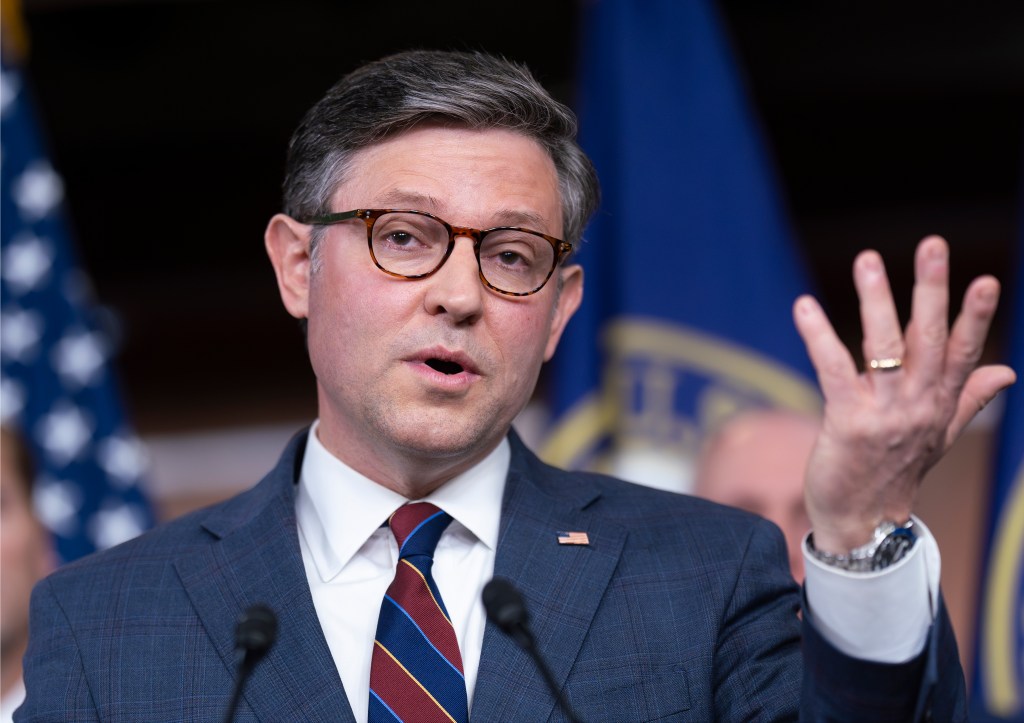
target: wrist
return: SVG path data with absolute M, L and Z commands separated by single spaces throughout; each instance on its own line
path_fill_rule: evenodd
M 875 527 L 867 543 L 838 552 L 818 545 L 813 531 L 807 538 L 807 548 L 809 553 L 824 564 L 841 569 L 858 572 L 878 571 L 886 568 L 902 559 L 915 543 L 917 536 L 912 518 L 900 524 L 887 519 Z
M 815 549 L 834 554 L 845 554 L 856 548 L 869 543 L 873 540 L 874 529 L 878 526 L 877 522 L 859 525 L 839 529 L 833 526 L 829 527 L 812 525 L 812 537 Z
M 855 549 L 871 543 L 878 527 L 887 521 L 895 523 L 898 528 L 912 517 L 911 509 L 903 505 L 871 506 L 870 510 L 854 511 L 855 505 L 851 504 L 847 510 L 833 509 L 827 512 L 820 510 L 808 500 L 808 510 L 816 550 L 837 554 L 846 554 Z

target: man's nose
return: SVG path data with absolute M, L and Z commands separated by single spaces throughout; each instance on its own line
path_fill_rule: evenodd
M 449 314 L 456 323 L 474 322 L 482 312 L 484 297 L 486 290 L 480 278 L 479 267 L 474 248 L 474 240 L 467 236 L 457 236 L 451 254 L 443 266 L 430 277 L 424 280 L 428 287 L 425 298 L 425 305 L 430 314 Z

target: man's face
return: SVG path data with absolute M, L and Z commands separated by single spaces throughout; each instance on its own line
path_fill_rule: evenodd
M 775 410 L 762 410 L 741 414 L 726 424 L 701 460 L 696 493 L 718 502 L 756 513 L 777 524 L 786 537 L 791 570 L 798 583 L 804 580 L 802 539 L 811 527 L 804 501 L 804 480 L 808 461 L 820 428 L 820 422 L 816 417 Z
M 486 289 L 481 282 L 471 239 L 459 237 L 447 263 L 431 277 L 414 281 L 390 277 L 374 267 L 367 248 L 365 223 L 355 220 L 328 227 L 321 244 L 319 270 L 310 274 L 308 257 L 278 248 L 297 249 L 297 241 L 276 242 L 278 236 L 308 239 L 308 228 L 274 218 L 268 231 L 268 248 L 277 268 L 285 303 L 292 315 L 308 317 L 308 348 L 318 384 L 321 441 L 335 454 L 368 477 L 388 486 L 416 468 L 432 479 L 410 480 L 415 485 L 438 483 L 478 461 L 492 449 L 530 398 L 541 366 L 553 353 L 562 330 L 581 299 L 582 272 L 578 267 L 560 268 L 539 293 L 524 297 L 508 297 Z M 374 207 L 429 211 L 452 224 L 483 229 L 503 225 L 522 226 L 561 238 L 563 228 L 557 176 L 552 160 L 537 142 L 510 131 L 421 127 L 360 151 L 333 199 L 332 212 Z M 558 274 L 564 287 L 558 293 Z

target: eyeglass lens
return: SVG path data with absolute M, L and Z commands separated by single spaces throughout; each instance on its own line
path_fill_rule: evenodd
M 388 272 L 403 276 L 419 276 L 434 271 L 443 260 L 449 244 L 449 231 L 442 223 L 431 217 L 417 214 L 397 212 L 383 214 L 374 223 L 372 231 L 372 250 L 377 263 Z M 483 238 L 479 251 L 479 262 L 482 273 L 487 282 L 498 289 L 512 293 L 528 293 L 542 285 L 554 266 L 555 252 L 550 242 L 544 238 L 524 231 L 503 229 L 487 233 Z

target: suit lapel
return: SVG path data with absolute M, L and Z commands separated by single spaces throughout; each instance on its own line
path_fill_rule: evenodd
M 354 721 L 349 704 L 315 611 L 300 552 L 294 509 L 294 487 L 306 435 L 300 435 L 289 445 L 275 469 L 257 487 L 227 505 L 203 524 L 208 532 L 220 540 L 176 561 L 175 567 L 203 625 L 224 664 L 235 677 L 238 659 L 234 646 L 234 631 L 240 614 L 251 605 L 263 602 L 278 615 L 278 641 L 256 668 L 245 687 L 244 698 L 260 720 Z
M 287 448 L 277 466 L 256 488 L 230 502 L 203 525 L 218 541 L 178 559 L 175 566 L 201 622 L 224 665 L 235 677 L 238 659 L 234 647 L 234 631 L 239 615 L 252 604 L 265 603 L 278 615 L 278 641 L 247 682 L 244 698 L 259 720 L 354 721 L 343 686 L 315 612 L 299 548 L 294 510 L 294 486 L 306 437 L 300 434 Z M 495 574 L 513 581 L 525 598 L 539 650 L 545 656 L 559 685 L 563 686 L 581 648 L 591 622 L 620 557 L 627 530 L 587 511 L 600 497 L 583 479 L 543 465 L 512 433 L 512 461 L 504 495 Z M 547 720 L 556 706 L 532 660 L 492 624 L 487 624 L 471 715 L 477 720 Z M 558 545 L 557 532 L 586 531 L 590 545 Z
M 600 495 L 579 478 L 544 465 L 512 434 L 512 461 L 504 495 L 500 535 L 494 573 L 513 582 L 525 598 L 540 653 L 548 661 L 558 685 L 563 686 L 581 648 L 591 622 L 620 557 L 627 530 L 588 512 L 587 507 L 596 503 Z M 555 704 L 532 660 L 490 622 L 485 631 L 480 667 L 473 702 L 473 718 L 479 720 L 547 720 L 552 714 Z M 589 545 L 560 545 L 556 537 L 558 532 L 587 532 Z

